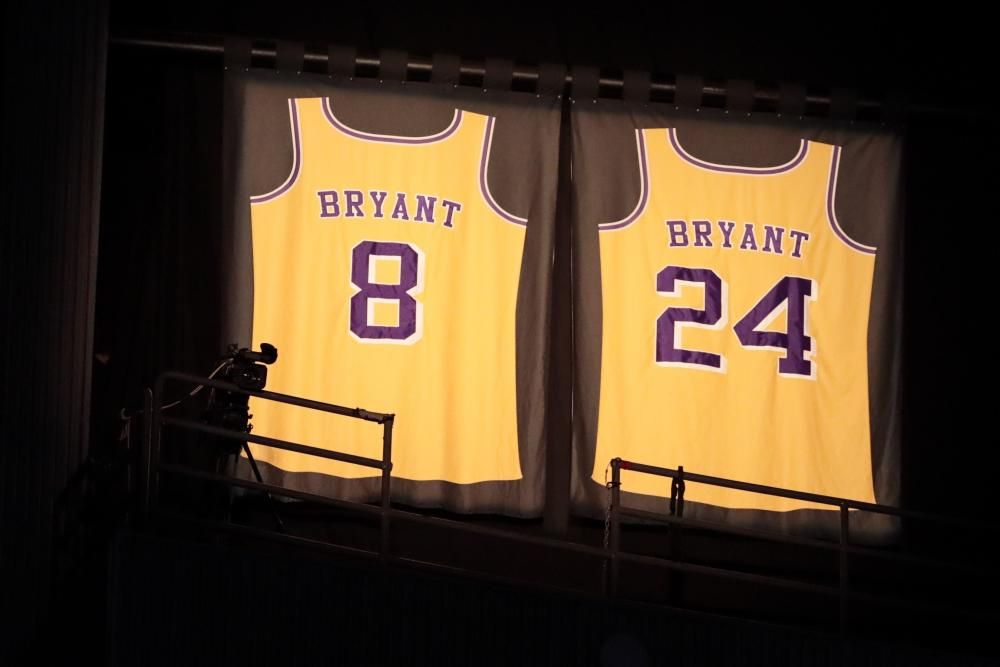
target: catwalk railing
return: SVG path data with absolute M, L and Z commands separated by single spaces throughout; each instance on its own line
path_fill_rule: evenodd
M 861 602 L 939 613 L 993 625 L 1000 623 L 997 613 L 851 590 L 849 574 L 849 556 L 863 556 L 928 568 L 955 569 L 991 580 L 998 576 L 994 568 L 984 568 L 851 543 L 851 510 L 981 531 L 994 529 L 987 523 L 704 475 L 677 469 L 662 468 L 616 458 L 612 460 L 606 538 L 603 547 L 442 518 L 399 509 L 391 505 L 393 415 L 340 406 L 267 391 L 251 391 L 223 381 L 174 372 L 162 374 L 146 400 L 144 444 L 140 457 L 139 494 L 142 514 L 170 514 L 158 506 L 161 475 L 185 477 L 319 504 L 379 519 L 381 540 L 376 551 L 284 534 L 280 529 L 270 530 L 226 522 L 184 517 L 236 532 L 321 547 L 348 555 L 497 579 L 469 569 L 394 554 L 390 547 L 390 527 L 398 521 L 434 526 L 586 556 L 600 563 L 604 574 L 601 589 L 606 597 L 620 597 L 621 564 L 627 563 L 802 592 L 832 599 L 839 605 L 839 631 L 847 633 L 851 604 Z M 195 420 L 169 416 L 163 413 L 163 389 L 166 381 L 194 384 L 383 425 L 382 459 L 368 458 L 223 428 Z M 380 470 L 380 503 L 374 504 L 344 500 L 161 461 L 163 427 L 167 426 Z M 622 549 L 622 522 L 626 518 L 648 523 L 666 523 L 676 530 L 698 530 L 838 552 L 837 586 L 690 562 L 677 558 L 630 553 Z M 793 534 L 690 519 L 683 516 L 685 483 L 690 482 L 829 506 L 839 513 L 839 538 L 836 542 Z M 622 470 L 671 478 L 670 513 L 651 512 L 622 505 Z M 521 583 L 506 577 L 506 583 Z
M 841 632 L 847 632 L 850 602 L 855 601 L 949 613 L 962 616 L 996 620 L 1000 618 L 972 610 L 957 608 L 943 609 L 941 604 L 930 604 L 849 590 L 849 555 L 858 555 L 933 568 L 958 568 L 990 578 L 995 577 L 996 572 L 971 568 L 966 564 L 949 563 L 850 543 L 850 511 L 855 510 L 948 526 L 987 530 L 987 526 L 979 522 L 882 505 L 686 472 L 681 465 L 678 469 L 663 468 L 616 458 L 610 462 L 612 474 L 610 484 L 608 557 L 610 564 L 609 590 L 613 596 L 617 593 L 621 562 L 631 562 L 693 573 L 711 575 L 816 594 L 837 599 L 839 606 L 839 627 Z M 628 553 L 621 550 L 621 525 L 623 517 L 670 524 L 678 528 L 701 529 L 733 535 L 836 551 L 839 555 L 836 587 L 798 581 L 793 579 L 727 570 L 673 560 Z M 683 518 L 685 482 L 698 483 L 762 495 L 791 499 L 829 506 L 839 512 L 839 536 L 838 542 Z M 621 502 L 621 470 L 671 478 L 670 514 L 664 514 L 626 507 Z

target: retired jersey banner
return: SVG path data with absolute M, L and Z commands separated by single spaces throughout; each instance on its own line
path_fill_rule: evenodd
M 333 80 L 322 75 L 230 72 L 227 83 L 227 162 L 231 167 L 231 228 L 236 265 L 229 316 L 232 339 L 256 347 L 265 342 L 278 347 L 278 360 L 269 373 L 267 390 L 396 415 L 392 449 L 393 500 L 462 511 L 493 511 L 522 516 L 539 515 L 543 496 L 544 377 L 560 116 L 557 98 L 416 83 L 399 84 Z M 277 403 L 252 400 L 254 433 L 378 460 L 382 452 L 381 426 Z M 264 446 L 252 446 L 267 481 L 301 490 L 360 501 L 378 497 L 378 471 Z
M 888 131 L 777 118 L 736 120 L 724 112 L 688 112 L 603 104 L 573 111 L 573 177 L 576 229 L 576 329 L 577 399 L 574 500 L 591 514 L 606 506 L 605 471 L 612 457 L 758 484 L 863 501 L 898 504 L 898 382 L 901 299 L 899 215 L 900 139 Z M 828 518 L 820 505 L 688 482 L 685 516 L 811 527 Z M 625 471 L 621 482 L 626 505 L 664 511 L 671 480 Z

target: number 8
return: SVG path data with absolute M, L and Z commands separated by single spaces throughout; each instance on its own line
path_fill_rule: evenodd
M 412 344 L 419 340 L 422 334 L 423 305 L 412 295 L 422 292 L 424 273 L 424 254 L 416 245 L 393 242 L 362 241 L 352 249 L 351 282 L 358 290 L 350 299 L 350 330 L 356 339 L 363 343 Z M 399 262 L 399 282 L 389 284 L 376 282 L 373 258 L 396 258 Z M 397 303 L 398 320 L 396 325 L 380 325 L 371 323 L 375 303 Z

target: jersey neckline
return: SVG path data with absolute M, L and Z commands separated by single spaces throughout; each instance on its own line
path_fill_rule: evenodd
M 675 153 L 684 161 L 697 167 L 710 171 L 733 174 L 754 175 L 774 175 L 789 172 L 796 168 L 805 160 L 810 142 L 804 139 L 800 140 L 800 146 L 797 154 L 784 164 L 767 167 L 754 167 L 714 163 L 697 158 L 686 151 L 679 141 L 677 134 L 677 128 L 667 128 L 668 142 Z
M 359 139 L 368 141 L 409 145 L 419 145 L 439 142 L 453 135 L 461 125 L 463 117 L 463 111 L 456 108 L 450 124 L 442 130 L 434 134 L 422 136 L 407 136 L 383 134 L 364 132 L 351 127 L 339 120 L 332 111 L 331 97 L 324 97 L 322 103 L 324 114 L 326 118 L 335 129 L 348 136 Z

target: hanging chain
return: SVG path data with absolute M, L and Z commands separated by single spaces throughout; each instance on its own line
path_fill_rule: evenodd
M 607 468 L 605 474 L 605 484 L 608 494 L 608 500 L 605 515 L 603 537 L 603 547 L 606 552 L 609 548 L 610 522 L 612 497 L 611 490 L 611 485 L 607 480 Z M 601 560 L 602 574 L 602 580 L 607 587 L 607 571 L 608 561 L 606 558 Z
M 611 491 L 612 487 L 611 483 L 606 483 L 606 488 L 608 492 L 608 500 L 605 514 L 603 538 L 603 547 L 606 551 L 609 547 L 610 527 L 610 521 L 612 505 L 612 496 Z

